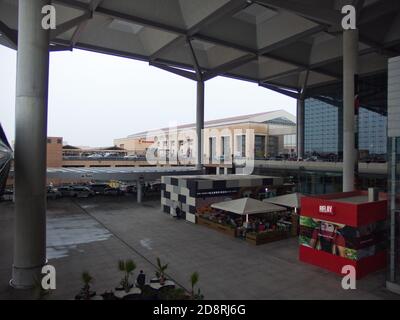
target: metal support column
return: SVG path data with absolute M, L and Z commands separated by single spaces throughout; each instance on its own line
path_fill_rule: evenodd
M 143 183 L 142 185 L 141 181 L 137 181 L 137 203 L 140 204 L 142 203 L 143 195 Z
M 204 81 L 200 80 L 197 83 L 197 97 L 196 120 L 196 124 L 197 146 L 197 160 L 196 165 L 197 169 L 202 169 L 203 165 L 202 166 L 203 160 L 204 148 L 203 143 L 204 143 L 203 139 L 203 135 L 202 135 L 204 127 L 204 103 L 205 89 L 205 85 Z
M 343 33 L 343 192 L 353 191 L 355 187 L 356 163 L 357 159 L 356 154 L 356 147 L 355 135 L 357 131 L 355 127 L 355 107 L 356 83 L 358 64 L 358 30 L 345 30 Z
M 18 12 L 18 38 L 16 98 L 15 163 L 15 219 L 14 256 L 11 285 L 16 288 L 31 288 L 39 278 L 43 266 L 46 262 L 46 164 L 47 130 L 48 73 L 49 69 L 49 31 L 42 28 L 42 7 L 49 4 L 49 0 L 20 0 Z
M 303 99 L 298 99 L 297 102 L 297 156 L 298 160 L 303 159 L 304 157 L 304 116 L 305 100 Z

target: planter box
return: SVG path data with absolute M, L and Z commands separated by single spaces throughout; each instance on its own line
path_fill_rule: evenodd
M 197 216 L 197 224 L 201 225 L 206 226 L 219 232 L 227 235 L 232 237 L 236 237 L 236 229 L 232 228 L 228 226 L 222 225 L 218 223 L 203 218 L 199 216 L 198 218 Z
M 254 245 L 260 245 L 268 243 L 285 239 L 290 237 L 290 233 L 286 231 L 269 231 L 271 232 L 253 233 L 247 233 L 246 236 L 246 241 Z

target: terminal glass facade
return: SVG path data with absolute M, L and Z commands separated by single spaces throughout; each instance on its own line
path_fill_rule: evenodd
M 359 121 L 360 125 L 359 132 L 359 151 L 367 150 L 370 155 L 376 156 L 380 156 L 385 157 L 387 150 L 387 117 L 376 112 L 369 110 L 365 108 L 361 108 L 359 114 Z
M 306 156 L 315 155 L 325 156 L 330 154 L 334 154 L 341 158 L 343 149 L 343 115 L 342 92 L 342 84 L 338 83 L 319 88 L 311 89 L 305 102 L 304 119 L 304 143 Z M 386 160 L 387 152 L 387 73 L 363 78 L 359 81 L 360 93 L 359 130 L 359 140 L 360 160 Z
M 305 103 L 305 152 L 311 154 L 317 153 L 320 154 L 338 153 L 340 149 L 340 144 L 339 121 L 340 123 L 339 114 L 339 108 L 326 102 L 312 98 L 308 98 Z

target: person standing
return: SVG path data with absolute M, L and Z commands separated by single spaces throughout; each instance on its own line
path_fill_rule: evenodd
M 138 276 L 137 277 L 136 281 L 137 287 L 142 289 L 144 287 L 145 283 L 146 276 L 145 275 L 143 271 L 144 270 L 140 270 L 140 272 Z

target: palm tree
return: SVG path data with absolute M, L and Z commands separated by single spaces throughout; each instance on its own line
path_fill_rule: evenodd
M 168 267 L 168 264 L 162 265 L 159 257 L 157 257 L 157 267 L 156 276 L 160 281 L 160 283 L 165 281 L 165 272 Z
M 95 292 L 91 292 L 90 289 L 90 285 L 93 281 L 93 278 L 88 271 L 84 271 L 81 276 L 84 286 L 83 287 L 81 290 L 81 299 L 88 300 L 93 296 L 95 295 Z
M 88 271 L 84 271 L 82 274 L 82 280 L 86 286 L 91 285 L 89 284 L 93 282 L 93 278 Z
M 194 289 L 199 280 L 199 276 L 198 272 L 194 272 L 194 274 L 193 272 L 190 279 L 191 281 L 191 288 L 192 296 L 194 296 Z
M 129 281 L 129 279 L 136 268 L 136 265 L 133 260 L 129 259 L 130 260 L 119 260 L 118 266 L 120 271 L 124 272 L 124 276 L 122 280 L 121 279 L 121 284 L 123 288 L 126 292 L 128 292 L 132 286 Z

